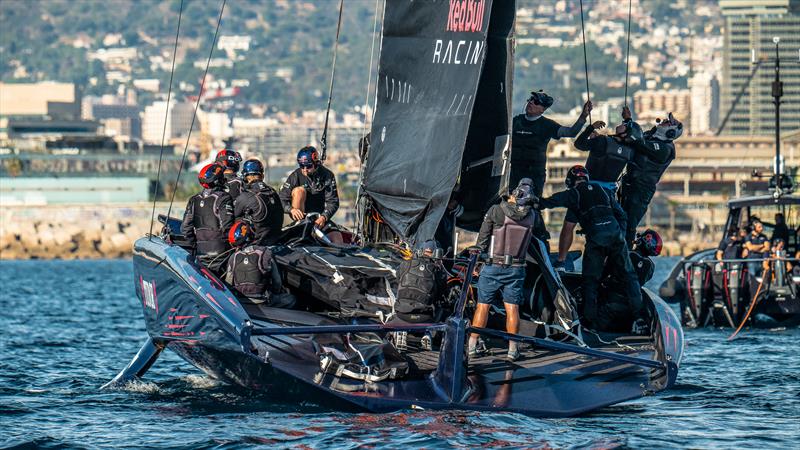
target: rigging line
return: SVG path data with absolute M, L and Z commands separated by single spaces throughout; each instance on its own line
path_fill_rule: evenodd
M 367 118 L 367 109 L 369 102 L 369 96 L 371 88 L 372 70 L 377 28 L 378 16 L 380 0 L 376 0 L 375 3 L 374 17 L 371 46 L 368 70 L 368 83 L 365 97 L 364 108 L 364 121 L 361 136 L 363 140 L 361 144 L 368 147 L 369 140 L 366 136 L 369 122 L 371 118 Z M 357 208 L 355 228 L 357 234 L 361 234 L 362 220 L 362 215 L 358 211 L 360 201 L 362 194 L 361 184 L 360 181 L 363 177 L 364 159 L 367 156 L 365 151 L 363 155 L 359 155 L 359 183 L 356 201 L 356 210 Z M 376 86 L 377 88 L 377 79 Z
M 152 236 L 155 213 L 156 199 L 159 185 L 161 168 L 162 164 L 164 149 L 164 144 L 167 121 L 169 116 L 171 93 L 172 88 L 179 35 L 184 1 L 181 0 L 180 5 L 177 28 L 175 42 L 173 52 L 173 56 L 170 75 L 167 102 L 167 106 L 165 114 L 164 125 L 162 133 L 161 145 L 157 170 L 157 178 L 153 192 L 153 204 L 149 231 L 148 236 L 148 240 L 150 240 Z
M 585 76 L 586 86 L 587 102 L 590 101 L 589 80 L 588 63 L 586 46 L 585 31 L 583 0 L 580 0 L 581 31 L 583 43 L 583 50 L 584 62 Z M 593 123 L 592 121 L 591 112 L 589 112 L 589 124 Z
M 624 104 L 627 108 L 628 104 L 628 99 L 629 67 L 630 45 L 630 39 L 632 16 L 632 0 L 629 0 L 628 22 L 627 37 L 626 65 L 625 79 L 625 83 Z
M 342 20 L 343 4 L 344 0 L 340 0 L 339 5 L 339 10 L 337 26 L 333 52 L 333 56 L 331 74 L 329 89 L 329 94 L 326 111 L 322 136 L 320 142 L 322 150 L 321 160 L 325 162 L 328 144 L 328 139 L 327 135 L 328 129 L 329 115 L 331 107 L 334 84 L 339 39 Z
M 178 172 L 175 184 L 170 201 L 167 216 L 169 217 L 178 187 L 183 168 L 185 162 L 192 131 L 196 119 L 197 113 L 204 89 L 205 82 L 207 75 L 210 63 L 216 43 L 221 22 L 227 0 L 223 0 L 220 10 L 213 40 L 212 41 L 210 51 L 198 94 L 186 142 Z M 166 106 L 169 110 L 169 105 Z

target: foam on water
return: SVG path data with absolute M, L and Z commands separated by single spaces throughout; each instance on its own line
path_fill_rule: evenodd
M 344 448 L 367 447 L 394 448 L 631 448 L 743 448 L 796 448 L 800 435 L 797 419 L 800 408 L 800 359 L 797 355 L 799 330 L 744 330 L 734 342 L 725 341 L 731 330 L 691 330 L 686 332 L 687 348 L 676 387 L 672 391 L 603 409 L 587 416 L 565 419 L 536 419 L 517 414 L 462 411 L 399 411 L 388 415 L 331 411 L 314 404 L 275 403 L 269 395 L 222 384 L 197 371 L 170 351 L 165 351 L 143 380 L 133 382 L 121 389 L 99 389 L 130 361 L 146 336 L 140 308 L 133 290 L 131 261 L 0 261 L 0 334 L 0 446 L 107 448 L 221 448 L 238 447 L 289 448 Z M 664 277 L 675 259 L 659 259 L 656 278 Z M 659 279 L 647 286 L 657 288 Z

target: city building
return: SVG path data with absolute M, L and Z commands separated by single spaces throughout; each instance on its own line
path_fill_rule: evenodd
M 142 138 L 147 143 L 161 143 L 163 135 L 168 142 L 172 138 L 184 136 L 188 132 L 192 122 L 192 118 L 194 110 L 194 105 L 187 103 L 180 103 L 170 102 L 169 109 L 169 114 L 167 115 L 167 101 L 157 101 L 145 108 L 142 126 Z
M 701 72 L 694 75 L 689 81 L 689 86 L 691 95 L 690 100 L 690 129 L 692 134 L 699 135 L 708 134 L 715 131 L 719 124 L 719 112 L 720 90 L 719 82 L 715 76 L 708 72 Z
M 34 117 L 67 120 L 79 119 L 81 115 L 81 96 L 75 85 L 71 83 L 50 82 L 30 83 L 6 83 L 0 82 L 0 116 L 9 117 Z
M 728 134 L 751 135 L 772 135 L 775 129 L 775 110 L 772 94 L 772 84 L 774 77 L 775 45 L 773 38 L 780 38 L 780 58 L 787 63 L 781 65 L 781 76 L 784 86 L 784 94 L 781 107 L 781 130 L 786 133 L 800 128 L 800 57 L 800 0 L 720 0 L 719 4 L 725 19 L 723 62 L 723 80 L 721 92 L 722 116 L 730 115 L 722 132 Z M 736 97 L 741 90 L 742 95 L 737 104 L 733 106 Z M 754 70 L 754 77 L 749 81 Z
M 674 116 L 684 124 L 685 131 L 691 132 L 691 94 L 689 89 L 664 89 L 662 90 L 640 90 L 635 93 L 633 103 L 635 115 L 637 120 L 645 129 L 655 123 L 655 119 L 665 119 L 670 111 Z

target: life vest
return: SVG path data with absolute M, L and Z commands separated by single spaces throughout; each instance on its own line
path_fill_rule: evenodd
M 656 186 L 667 169 L 676 156 L 674 143 L 668 142 L 653 142 L 652 146 L 669 146 L 670 154 L 667 160 L 663 163 L 659 163 L 653 160 L 649 157 L 641 152 L 636 152 L 633 158 L 633 163 L 629 168 L 626 177 L 631 183 L 654 188 Z
M 243 249 L 238 251 L 231 257 L 228 269 L 232 274 L 233 285 L 236 290 L 247 297 L 254 298 L 264 298 L 266 291 L 271 284 L 271 266 L 272 256 L 270 251 L 264 247 L 248 246 Z M 262 256 L 266 255 L 266 268 L 262 263 Z
M 634 155 L 634 150 L 610 137 L 604 136 L 595 139 L 606 138 L 606 150 L 602 155 L 595 152 L 590 152 L 585 165 L 592 181 L 609 182 L 617 182 L 627 163 L 633 159 Z
M 531 240 L 532 233 L 532 229 L 535 223 L 535 214 L 532 209 L 523 219 L 516 220 L 506 215 L 503 224 L 499 227 L 493 230 L 494 241 L 492 255 L 493 259 L 504 259 L 507 255 L 511 255 L 514 262 L 519 263 L 525 260 L 526 252 Z
M 441 291 L 440 270 L 436 263 L 428 258 L 414 256 L 412 259 L 403 261 L 397 270 L 398 287 L 395 305 L 395 311 L 398 317 L 405 321 L 415 323 L 431 321 L 434 317 L 434 304 Z
M 261 181 L 248 184 L 243 190 L 252 194 L 253 201 L 248 210 L 249 217 L 255 230 L 256 236 L 259 241 L 268 235 L 279 233 L 283 224 L 283 211 L 280 199 L 276 191 L 272 188 Z
M 193 206 L 193 224 L 195 231 L 197 242 L 197 251 L 201 254 L 217 254 L 223 252 L 228 249 L 228 244 L 224 230 L 221 229 L 221 222 L 219 208 L 220 192 L 212 191 L 202 194 L 195 198 Z
M 580 224 L 589 237 L 594 235 L 620 233 L 619 223 L 614 215 L 611 205 L 611 198 L 606 190 L 601 186 L 591 183 L 580 183 L 574 188 L 578 195 L 578 208 L 574 213 L 578 216 Z

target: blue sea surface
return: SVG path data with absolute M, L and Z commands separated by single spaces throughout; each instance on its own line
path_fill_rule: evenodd
M 170 352 L 164 353 L 144 379 L 118 391 L 99 388 L 128 363 L 146 337 L 140 306 L 134 293 L 131 261 L 127 260 L 103 261 L 1 261 L 0 270 L 0 448 L 183 448 L 190 449 L 251 447 L 280 448 L 652 448 L 800 448 L 800 332 L 796 330 L 745 330 L 739 339 L 728 343 L 729 330 L 687 330 L 686 352 L 675 389 L 657 395 L 611 407 L 574 419 L 537 419 L 510 413 L 411 411 L 382 414 L 330 411 L 313 404 L 274 403 L 268 396 L 214 381 Z M 651 285 L 656 288 L 676 259 L 664 258 L 657 260 L 658 272 Z

